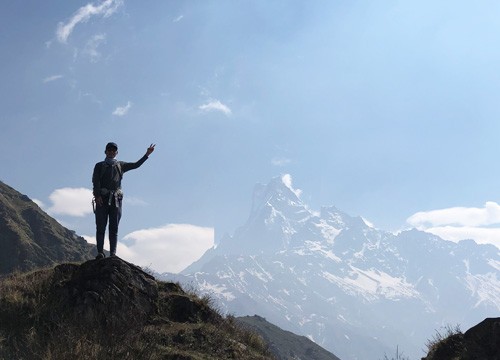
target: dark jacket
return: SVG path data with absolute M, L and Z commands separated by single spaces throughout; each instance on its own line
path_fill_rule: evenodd
M 92 178 L 93 188 L 93 193 L 96 198 L 106 194 L 110 191 L 115 191 L 121 188 L 121 180 L 124 173 L 139 167 L 149 158 L 145 154 L 141 159 L 133 163 L 121 161 L 117 161 L 118 165 L 111 166 L 102 161 L 95 164 Z

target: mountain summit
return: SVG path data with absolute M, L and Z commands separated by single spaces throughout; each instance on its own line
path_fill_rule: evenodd
M 361 217 L 353 217 L 332 206 L 322 208 L 320 212 L 312 211 L 300 198 L 300 193 L 292 188 L 288 176 L 273 179 L 266 185 L 257 185 L 254 192 L 253 203 L 249 218 L 233 235 L 224 237 L 217 247 L 209 250 L 201 259 L 173 278 L 194 285 L 218 298 L 226 310 L 237 315 L 259 314 L 280 327 L 306 336 L 344 360 L 355 359 L 383 358 L 384 353 L 392 353 L 397 346 L 414 359 L 422 356 L 422 347 L 429 335 L 445 324 L 460 324 L 465 327 L 472 326 L 485 318 L 497 315 L 500 311 L 500 254 L 498 248 L 491 245 L 479 245 L 471 240 L 456 243 L 444 240 L 434 235 L 416 230 L 405 231 L 396 235 L 367 225 Z
M 274 178 L 267 184 L 257 184 L 254 189 L 250 214 L 246 223 L 235 231 L 234 237 L 227 236 L 220 241 L 219 252 L 230 254 L 247 254 L 270 253 L 288 250 L 302 240 L 302 232 L 307 231 L 317 232 L 320 237 L 329 232 L 330 237 L 339 232 L 341 229 L 356 223 L 364 223 L 361 218 L 353 218 L 339 211 L 334 206 L 323 208 L 320 214 L 312 211 L 300 198 L 300 191 L 293 189 L 289 175 Z
M 0 275 L 9 273 L 15 270 L 26 271 L 63 262 L 88 260 L 92 257 L 91 252 L 93 248 L 85 239 L 64 227 L 38 207 L 29 197 L 20 193 L 2 182 L 0 182 Z

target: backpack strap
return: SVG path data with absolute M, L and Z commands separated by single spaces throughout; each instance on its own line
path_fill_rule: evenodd
M 119 174 L 120 178 L 120 181 L 123 177 L 123 174 L 121 166 L 121 163 L 118 161 L 116 164 L 116 168 Z

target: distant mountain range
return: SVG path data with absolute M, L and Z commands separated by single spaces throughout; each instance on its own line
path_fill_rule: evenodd
M 0 358 L 37 358 L 46 353 L 53 359 L 82 358 L 109 358 L 110 354 L 128 358 L 146 358 L 168 354 L 169 358 L 184 358 L 231 359 L 332 360 L 339 359 L 307 339 L 282 330 L 260 317 L 242 318 L 231 320 L 221 318 L 217 311 L 207 306 L 207 300 L 186 293 L 176 284 L 158 282 L 139 268 L 118 258 L 85 261 L 93 258 L 95 247 L 61 225 L 37 206 L 31 199 L 0 181 L 0 305 L 0 337 L 7 340 L 0 343 Z M 137 314 L 148 314 L 149 319 L 143 325 Z M 243 325 L 252 331 L 249 335 L 238 329 Z M 260 340 L 253 332 L 259 333 L 265 340 Z M 162 335 L 157 334 L 167 328 Z M 79 342 L 83 345 L 74 347 Z
M 258 184 L 255 188 L 252 207 L 248 221 L 231 236 L 225 236 L 217 246 L 207 251 L 203 257 L 179 274 L 164 274 L 165 278 L 194 286 L 216 298 L 227 312 L 240 316 L 258 314 L 284 329 L 306 336 L 344 360 L 355 359 L 382 359 L 385 354 L 393 354 L 397 346 L 413 359 L 424 356 L 424 345 L 435 330 L 449 324 L 469 327 L 487 318 L 500 315 L 500 251 L 492 245 L 479 245 L 471 240 L 454 243 L 425 232 L 410 230 L 395 234 L 368 226 L 361 217 L 352 217 L 332 206 L 322 208 L 320 212 L 312 211 L 300 198 L 295 190 L 280 176 L 265 184 Z
M 94 247 L 86 242 L 84 238 L 77 235 L 64 227 L 38 207 L 31 199 L 0 181 L 0 275 L 10 273 L 14 271 L 26 271 L 63 262 L 80 261 L 91 259 Z

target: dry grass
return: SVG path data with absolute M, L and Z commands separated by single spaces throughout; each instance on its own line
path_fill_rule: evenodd
M 457 360 L 462 359 L 466 351 L 466 349 L 463 340 L 463 334 L 458 325 L 454 326 L 448 325 L 441 330 L 437 330 L 433 338 L 428 340 L 426 345 L 428 352 L 427 359 L 442 359 Z
M 451 337 L 463 334 L 458 324 L 454 326 L 448 324 L 440 330 L 436 330 L 436 332 L 431 339 L 426 342 L 427 352 L 431 352 L 440 344 Z
M 50 295 L 58 280 L 52 268 L 24 274 L 16 274 L 0 279 L 0 359 L 15 359 L 65 360 L 70 358 L 99 360 L 128 359 L 171 359 L 202 360 L 215 359 L 266 360 L 273 359 L 261 337 L 238 326 L 232 317 L 224 317 L 217 308 L 212 298 L 184 292 L 178 284 L 158 282 L 159 295 L 157 301 L 157 311 L 146 319 L 129 315 L 125 324 L 120 317 L 114 317 L 111 306 L 109 311 L 92 312 L 83 318 L 61 300 L 56 303 Z M 185 314 L 186 305 L 189 311 Z
M 393 357 L 389 357 L 386 353 L 384 356 L 383 360 L 410 360 L 410 358 L 404 355 L 404 353 L 399 350 L 399 345 L 396 349 L 395 356 Z

